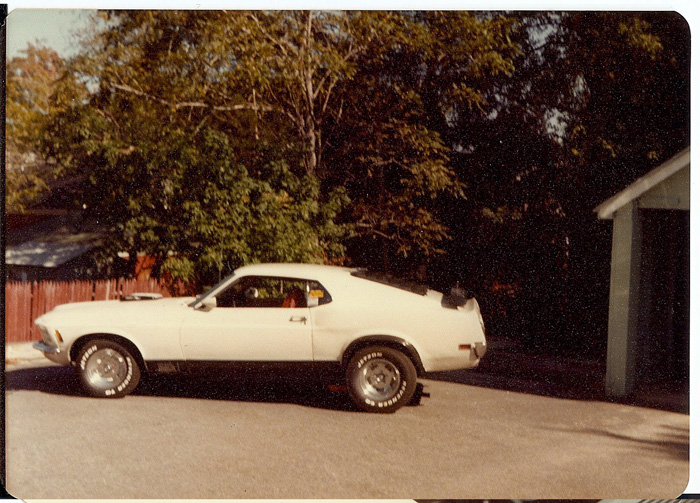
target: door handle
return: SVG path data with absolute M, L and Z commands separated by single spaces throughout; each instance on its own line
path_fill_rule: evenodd
M 305 324 L 306 324 L 307 320 L 308 319 L 304 316 L 293 316 L 288 320 L 291 322 L 301 322 Z

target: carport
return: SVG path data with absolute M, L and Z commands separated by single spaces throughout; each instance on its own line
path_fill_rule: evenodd
M 613 219 L 613 229 L 606 370 L 606 394 L 620 398 L 635 391 L 635 384 L 641 381 L 667 381 L 687 383 L 689 363 L 689 269 L 690 149 L 686 148 L 595 208 L 599 219 Z

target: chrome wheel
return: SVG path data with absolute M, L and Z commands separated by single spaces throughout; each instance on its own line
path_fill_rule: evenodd
M 417 374 L 415 366 L 407 356 L 397 349 L 381 346 L 369 346 L 360 349 L 354 353 L 346 368 L 346 380 L 349 394 L 355 404 L 362 410 L 370 412 L 391 413 L 408 403 L 415 391 Z
M 367 361 L 360 369 L 358 376 L 360 380 L 360 386 L 364 395 L 374 400 L 380 401 L 389 399 L 395 395 L 399 388 L 401 375 L 399 369 L 391 362 L 382 358 L 378 358 Z
M 97 389 L 108 389 L 113 388 L 124 381 L 128 373 L 128 367 L 126 359 L 118 352 L 110 348 L 103 348 L 93 353 L 86 363 L 85 374 L 91 386 Z
M 90 341 L 81 348 L 76 363 L 81 381 L 85 389 L 90 395 L 98 397 L 122 397 L 134 390 L 140 381 L 141 373 L 138 363 L 131 352 L 116 342 L 107 340 L 95 339 Z

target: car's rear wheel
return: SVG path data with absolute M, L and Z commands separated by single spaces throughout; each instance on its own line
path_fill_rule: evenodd
M 133 355 L 125 348 L 119 344 L 110 340 L 94 339 L 85 344 L 80 350 L 77 361 L 77 367 L 82 385 L 88 394 L 97 397 L 109 397 L 116 398 L 125 396 L 135 389 L 139 382 L 141 375 L 139 367 Z
M 359 350 L 352 357 L 346 370 L 346 378 L 348 391 L 355 404 L 364 411 L 390 413 L 395 411 L 410 401 L 416 389 L 417 375 L 415 367 L 409 358 L 404 354 L 396 349 L 379 346 L 371 346 Z

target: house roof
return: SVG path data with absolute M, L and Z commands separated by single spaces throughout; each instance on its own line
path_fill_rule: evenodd
M 5 263 L 8 265 L 53 268 L 58 267 L 99 246 L 104 233 L 100 229 L 93 225 L 81 223 L 80 215 L 68 212 L 48 210 L 39 210 L 23 216 L 28 225 L 14 225 L 7 234 L 5 254 Z
M 5 256 L 5 261 L 7 265 L 26 266 L 36 266 L 49 268 L 58 267 L 96 247 L 98 245 L 94 240 L 94 235 L 77 235 L 73 237 L 78 239 L 71 241 L 27 241 L 16 246 L 11 246 L 6 249 Z
M 609 219 L 613 218 L 616 211 L 633 200 L 637 199 L 675 174 L 685 168 L 689 168 L 690 162 L 690 148 L 688 147 L 677 154 L 673 157 L 634 182 L 621 191 L 606 200 L 594 209 L 600 219 Z

